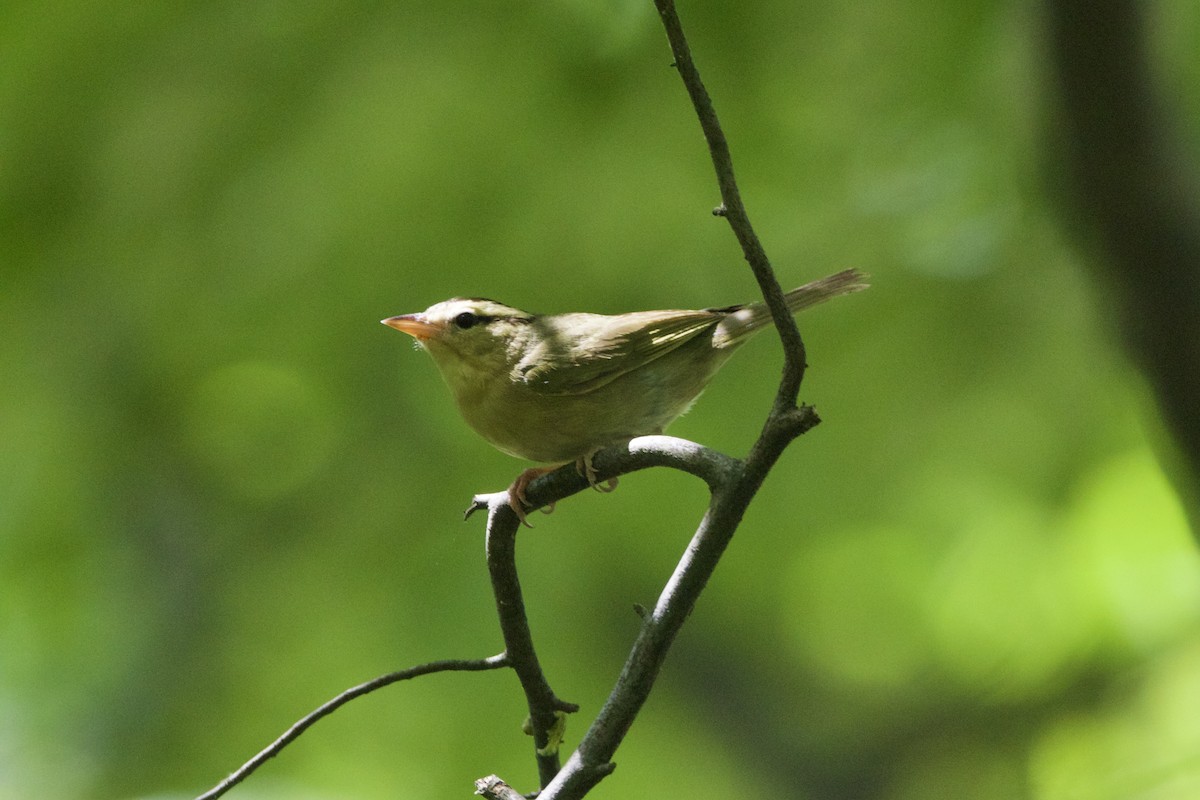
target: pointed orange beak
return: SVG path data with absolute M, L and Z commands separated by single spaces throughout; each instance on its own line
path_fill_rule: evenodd
M 381 320 L 383 324 L 410 335 L 419 341 L 424 341 L 439 334 L 445 326 L 427 321 L 422 313 L 396 316 Z

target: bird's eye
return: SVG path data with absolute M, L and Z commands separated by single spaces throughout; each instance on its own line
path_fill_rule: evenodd
M 467 329 L 472 327 L 478 323 L 480 319 L 477 315 L 471 312 L 462 312 L 455 317 L 453 321 L 456 326 L 461 329 Z

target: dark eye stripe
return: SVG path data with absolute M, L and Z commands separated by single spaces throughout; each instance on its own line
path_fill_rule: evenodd
M 478 315 L 471 312 L 463 312 L 454 317 L 453 322 L 459 329 L 467 329 L 481 323 L 486 324 L 491 318 Z

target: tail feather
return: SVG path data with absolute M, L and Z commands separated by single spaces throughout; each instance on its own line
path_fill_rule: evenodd
M 860 291 L 868 288 L 867 275 L 856 269 L 848 269 L 814 281 L 785 293 L 785 301 L 789 309 L 795 313 L 841 295 Z M 725 347 L 737 344 L 771 321 L 770 311 L 764 303 L 756 302 L 734 309 L 719 325 L 713 340 L 715 347 Z

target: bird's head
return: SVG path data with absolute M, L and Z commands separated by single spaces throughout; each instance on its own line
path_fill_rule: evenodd
M 436 304 L 419 313 L 396 316 L 385 319 L 381 323 L 413 336 L 418 346 L 427 350 L 449 381 L 461 373 L 469 375 L 481 370 L 491 374 L 507 370 L 520 333 L 533 319 L 532 315 L 501 303 L 483 298 L 454 298 Z

